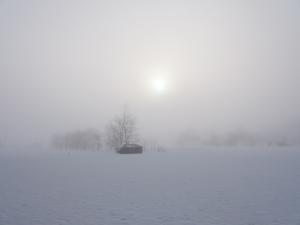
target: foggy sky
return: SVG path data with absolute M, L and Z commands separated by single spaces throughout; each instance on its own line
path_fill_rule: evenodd
M 0 139 L 33 142 L 49 138 L 53 133 L 92 127 L 102 129 L 108 121 L 126 104 L 137 117 L 139 128 L 143 136 L 156 139 L 168 139 L 187 129 L 209 132 L 224 132 L 236 129 L 242 129 L 266 133 L 281 133 L 285 135 L 297 135 L 300 130 L 300 0 L 248 1 L 177 1 L 165 0 L 143 1 L 119 0 L 103 1 L 89 0 L 85 1 L 33 0 L 22 1 L 10 0 L 0 0 Z M 155 96 L 149 88 L 148 81 L 157 71 L 164 71 L 169 88 L 165 95 Z

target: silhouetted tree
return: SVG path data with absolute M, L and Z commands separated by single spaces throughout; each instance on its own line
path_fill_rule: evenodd
M 136 119 L 133 114 L 132 114 L 126 109 L 124 109 L 121 113 L 114 118 L 107 126 L 106 129 L 106 142 L 108 146 L 114 149 L 118 148 L 119 147 L 124 144 L 127 144 L 135 142 L 138 140 L 138 136 L 136 123 Z

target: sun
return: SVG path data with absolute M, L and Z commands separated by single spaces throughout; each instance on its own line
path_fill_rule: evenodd
M 161 95 L 166 93 L 167 91 L 167 82 L 164 78 L 158 77 L 160 78 L 154 78 L 151 82 L 151 86 L 153 90 L 154 94 Z
M 147 72 L 144 72 L 145 76 L 143 76 L 143 80 L 144 84 L 148 87 L 147 89 L 147 93 L 156 98 L 163 98 L 169 96 L 173 90 L 173 80 L 171 76 L 170 70 L 164 69 L 158 68 L 160 69 L 150 69 L 145 71 Z

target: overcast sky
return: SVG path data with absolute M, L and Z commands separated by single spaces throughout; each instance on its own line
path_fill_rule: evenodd
M 286 135 L 294 135 L 300 131 L 300 0 L 203 1 L 199 0 L 192 1 L 158 0 L 145 1 L 117 0 L 102 1 L 98 0 L 64 1 L 57 0 L 33 1 L 0 0 L 0 138 L 10 140 L 14 139 L 31 142 L 45 140 L 54 133 L 90 127 L 103 128 L 110 118 L 126 105 L 136 115 L 141 132 L 145 136 L 160 140 L 175 136 L 183 130 L 190 129 L 201 131 L 225 132 L 236 129 L 241 129 L 267 133 L 280 132 Z M 164 92 L 158 94 L 150 83 L 158 77 L 164 80 L 166 87 Z

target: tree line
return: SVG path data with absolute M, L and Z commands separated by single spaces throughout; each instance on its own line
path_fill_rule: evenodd
M 52 137 L 51 143 L 52 147 L 59 149 L 76 150 L 93 150 L 98 151 L 102 149 L 104 145 L 111 149 L 115 150 L 124 144 L 135 143 L 139 141 L 139 137 L 137 129 L 136 117 L 125 108 L 121 113 L 118 114 L 106 125 L 104 135 L 97 129 L 78 130 L 61 134 L 57 134 Z

